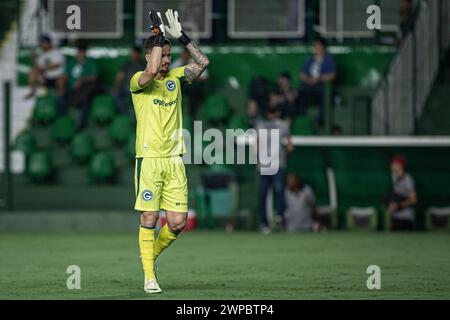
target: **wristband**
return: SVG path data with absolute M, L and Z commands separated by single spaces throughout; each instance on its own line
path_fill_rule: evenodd
M 179 43 L 180 42 L 185 46 L 187 46 L 191 41 L 191 39 L 183 32 L 185 31 L 181 31 L 182 36 L 178 38 Z

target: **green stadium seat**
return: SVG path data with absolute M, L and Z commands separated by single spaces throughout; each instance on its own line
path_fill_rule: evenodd
M 122 145 L 128 141 L 130 136 L 134 130 L 133 120 L 128 116 L 124 115 L 120 115 L 115 117 L 109 128 L 109 136 L 113 142 L 119 145 Z
M 294 135 L 302 135 L 309 136 L 314 134 L 314 122 L 311 117 L 305 116 L 300 116 L 295 118 L 294 119 L 292 125 L 291 133 Z
M 67 116 L 63 116 L 55 120 L 51 127 L 50 135 L 52 140 L 58 143 L 62 144 L 70 142 L 76 132 L 76 127 L 75 122 L 72 117 Z
M 26 173 L 33 181 L 38 182 L 45 182 L 51 177 L 53 168 L 53 164 L 51 155 L 46 151 L 38 151 L 31 154 L 27 162 Z
M 236 130 L 237 129 L 247 130 L 250 127 L 246 116 L 242 114 L 237 114 L 232 117 L 229 122 L 228 128 Z
M 363 230 L 367 231 L 372 230 L 376 230 L 377 226 L 377 213 L 375 208 L 371 207 L 350 207 L 347 212 L 347 229 L 352 230 Z
M 208 170 L 204 172 L 205 175 L 212 174 L 216 174 L 220 173 L 227 174 L 233 174 L 234 171 L 229 167 L 231 166 L 224 164 L 220 164 L 214 163 L 210 165 L 208 165 Z
M 102 126 L 107 124 L 111 122 L 115 114 L 115 107 L 114 102 L 112 97 L 108 95 L 101 95 L 94 98 L 91 109 L 90 118 L 94 123 Z
M 238 203 L 237 205 L 238 192 L 237 175 L 230 168 L 225 165 L 216 164 L 208 166 L 208 169 L 201 174 L 201 187 L 197 188 L 195 195 L 197 206 L 197 211 L 200 224 L 201 227 L 213 228 L 215 224 L 214 221 L 215 218 L 226 218 L 229 222 L 234 216 L 237 211 Z
M 202 186 L 198 186 L 194 192 L 196 212 L 198 219 L 198 225 L 199 229 L 211 228 L 214 226 L 213 222 L 213 218 L 210 210 L 209 209 L 209 204 L 207 200 L 207 193 Z
M 232 200 L 230 191 L 228 189 L 208 190 L 209 208 L 213 217 L 229 217 L 231 214 L 231 206 Z
M 26 155 L 28 155 L 33 151 L 36 146 L 36 139 L 33 134 L 29 131 L 24 131 L 17 136 L 15 143 L 15 149 L 23 151 Z
M 450 207 L 431 207 L 427 209 L 426 214 L 426 224 L 427 230 L 443 230 L 447 231 L 450 230 Z
M 51 95 L 47 95 L 49 96 L 43 97 L 38 99 L 35 106 L 33 114 L 33 121 L 38 124 L 45 125 L 52 122 L 55 118 L 57 114 L 56 98 Z
M 210 95 L 207 99 L 202 105 L 200 111 L 201 118 L 205 121 L 209 123 L 214 123 L 221 122 L 225 121 L 230 113 L 228 102 L 227 98 L 223 96 L 219 95 Z
M 135 156 L 135 144 L 136 138 L 134 133 L 129 139 L 127 143 L 127 145 L 126 152 L 130 159 L 134 162 Z
M 314 106 L 309 106 L 306 111 L 306 116 L 312 119 L 317 119 L 319 115 L 319 111 L 320 107 L 317 105 L 312 105 Z
M 77 163 L 81 164 L 85 164 L 92 156 L 94 152 L 95 148 L 94 144 L 94 140 L 92 136 L 85 132 L 83 132 L 76 135 L 73 140 L 70 147 L 70 153 L 73 158 Z
M 88 174 L 90 178 L 97 182 L 111 182 L 114 175 L 115 169 L 114 158 L 110 153 L 106 152 L 100 152 L 93 156 L 89 165 Z

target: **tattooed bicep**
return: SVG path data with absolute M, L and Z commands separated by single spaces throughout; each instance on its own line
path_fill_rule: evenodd
M 194 62 L 186 66 L 185 71 L 185 81 L 192 81 L 199 77 L 203 71 L 208 67 L 209 61 L 206 55 L 204 55 L 197 45 L 193 41 L 186 46 L 187 50 L 192 58 L 193 58 Z
M 195 63 L 191 63 L 186 66 L 184 72 L 185 80 L 189 82 L 194 80 L 199 77 L 204 70 L 205 69 Z

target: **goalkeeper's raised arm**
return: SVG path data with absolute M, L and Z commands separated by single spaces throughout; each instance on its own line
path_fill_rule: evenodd
M 181 25 L 178 20 L 178 12 L 171 9 L 168 9 L 165 14 L 169 24 L 165 25 L 165 29 L 169 35 L 176 39 L 184 45 L 191 56 L 193 58 L 194 62 L 187 65 L 185 69 L 185 80 L 189 82 L 194 80 L 198 78 L 207 67 L 209 64 L 209 59 L 198 47 L 182 30 Z
M 150 13 L 151 29 L 152 35 L 147 39 L 145 47 L 151 48 L 151 52 L 146 52 L 145 56 L 147 64 L 145 69 L 141 75 L 139 79 L 139 86 L 142 88 L 146 87 L 157 75 L 160 70 L 161 61 L 162 57 L 162 48 L 165 42 L 165 32 L 160 13 L 153 10 Z

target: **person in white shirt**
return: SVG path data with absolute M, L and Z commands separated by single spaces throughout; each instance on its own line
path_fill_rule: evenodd
M 318 224 L 314 222 L 317 212 L 316 202 L 314 193 L 312 189 L 309 185 L 302 183 L 301 178 L 296 174 L 288 174 L 287 183 L 287 188 L 285 191 L 286 209 L 285 213 L 286 225 L 286 230 L 289 232 L 293 232 L 312 231 L 318 228 L 314 227 Z
M 45 34 L 40 37 L 40 45 L 41 53 L 34 60 L 34 64 L 28 76 L 30 91 L 25 98 L 30 98 L 35 96 L 37 88 L 41 87 L 45 89 L 53 89 L 59 92 L 58 83 L 58 79 L 64 74 L 65 66 L 65 58 L 61 51 L 53 46 L 51 38 Z
M 391 160 L 390 164 L 392 175 L 392 185 L 393 189 L 386 198 L 385 203 L 386 208 L 390 216 L 391 222 L 391 227 L 392 231 L 410 231 L 414 229 L 415 215 L 415 211 L 414 209 L 417 203 L 417 196 L 413 177 L 405 171 L 406 165 L 406 159 L 400 155 L 396 155 Z

